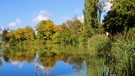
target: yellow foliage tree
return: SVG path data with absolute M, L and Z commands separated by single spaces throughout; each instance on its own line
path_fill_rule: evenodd
M 34 40 L 35 33 L 33 29 L 31 28 L 33 27 L 27 26 L 24 28 L 24 38 L 32 40 Z
M 22 40 L 24 35 L 24 30 L 21 28 L 17 28 L 19 29 L 15 30 L 15 38 L 19 40 Z
M 61 28 L 55 25 L 54 25 L 53 21 L 49 20 L 42 20 L 39 24 L 38 23 L 36 27 L 37 33 L 37 37 L 38 39 L 51 40 L 55 38 L 58 34 L 59 31 L 60 33 L 61 29 Z

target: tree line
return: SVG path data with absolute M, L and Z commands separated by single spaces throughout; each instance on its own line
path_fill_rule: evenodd
M 12 30 L 8 31 L 8 29 L 4 29 L 2 32 L 2 38 L 5 42 L 9 42 L 11 43 L 19 41 L 31 40 L 35 40 L 35 39 L 47 41 L 48 40 L 52 41 L 54 43 L 74 43 L 83 42 L 87 42 L 89 38 L 96 34 L 101 34 L 107 32 L 109 32 L 111 37 L 114 37 L 119 35 L 117 34 L 122 34 L 126 37 L 129 33 L 130 35 L 130 36 L 134 37 L 135 27 L 135 12 L 134 14 L 135 8 L 135 4 L 134 6 L 135 1 L 133 0 L 114 0 L 109 2 L 113 4 L 113 5 L 111 8 L 111 9 L 104 18 L 102 24 L 101 21 L 101 15 L 104 10 L 103 9 L 105 5 L 106 0 L 85 0 L 84 4 L 84 8 L 83 12 L 84 16 L 84 22 L 82 23 L 76 18 L 71 19 L 73 20 L 68 20 L 60 25 L 55 25 L 52 20 L 43 20 L 38 23 L 35 27 L 36 28 L 36 32 L 32 27 L 28 26 L 24 27 L 26 28 L 19 28 L 15 30 Z
M 9 43 L 13 44 L 17 42 L 28 40 L 33 40 L 31 41 L 38 40 L 43 40 L 44 42 L 49 41 L 53 42 L 54 43 L 66 43 L 75 42 L 79 42 L 78 37 L 81 35 L 82 31 L 83 23 L 76 18 L 75 18 L 71 20 L 68 20 L 60 25 L 55 25 L 52 20 L 43 20 L 41 21 L 35 26 L 36 30 L 36 32 L 32 27 L 28 26 L 24 27 L 26 28 L 19 28 L 15 30 L 12 30 L 8 31 L 8 29 L 4 29 L 2 32 L 2 38 L 5 42 L 9 42 Z

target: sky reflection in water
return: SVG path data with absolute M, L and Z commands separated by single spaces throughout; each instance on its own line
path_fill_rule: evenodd
M 70 64 L 67 62 L 65 62 L 61 60 L 56 62 L 54 66 L 50 67 L 45 67 L 38 62 L 38 55 L 36 55 L 36 56 L 32 62 L 22 61 L 21 62 L 17 60 L 13 60 L 9 59 L 9 61 L 5 62 L 7 61 L 4 61 L 3 57 L 0 58 L 2 62 L 2 65 L 0 67 L 0 76 L 85 76 L 86 74 L 86 66 L 84 62 L 82 64 L 83 68 L 82 69 L 78 71 L 74 69 L 74 65 L 76 64 Z

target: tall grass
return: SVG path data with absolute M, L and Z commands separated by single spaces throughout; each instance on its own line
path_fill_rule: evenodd
M 117 64 L 117 68 L 120 68 L 118 69 L 123 70 L 124 69 L 125 70 L 125 74 L 128 76 L 134 76 L 135 74 L 135 65 L 134 67 L 135 63 L 135 58 L 134 60 L 135 56 L 135 41 L 130 38 L 126 37 L 121 37 L 118 39 L 116 39 L 116 41 L 112 43 L 112 46 L 111 51 L 113 58 L 114 56 L 113 62 L 116 62 Z

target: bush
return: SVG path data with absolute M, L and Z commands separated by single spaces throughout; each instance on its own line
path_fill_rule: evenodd
M 110 41 L 108 37 L 106 35 L 102 34 L 97 34 L 95 35 L 94 35 L 90 38 L 88 40 L 88 47 L 91 53 L 95 54 L 100 53 L 107 53 L 109 50 L 110 45 Z

